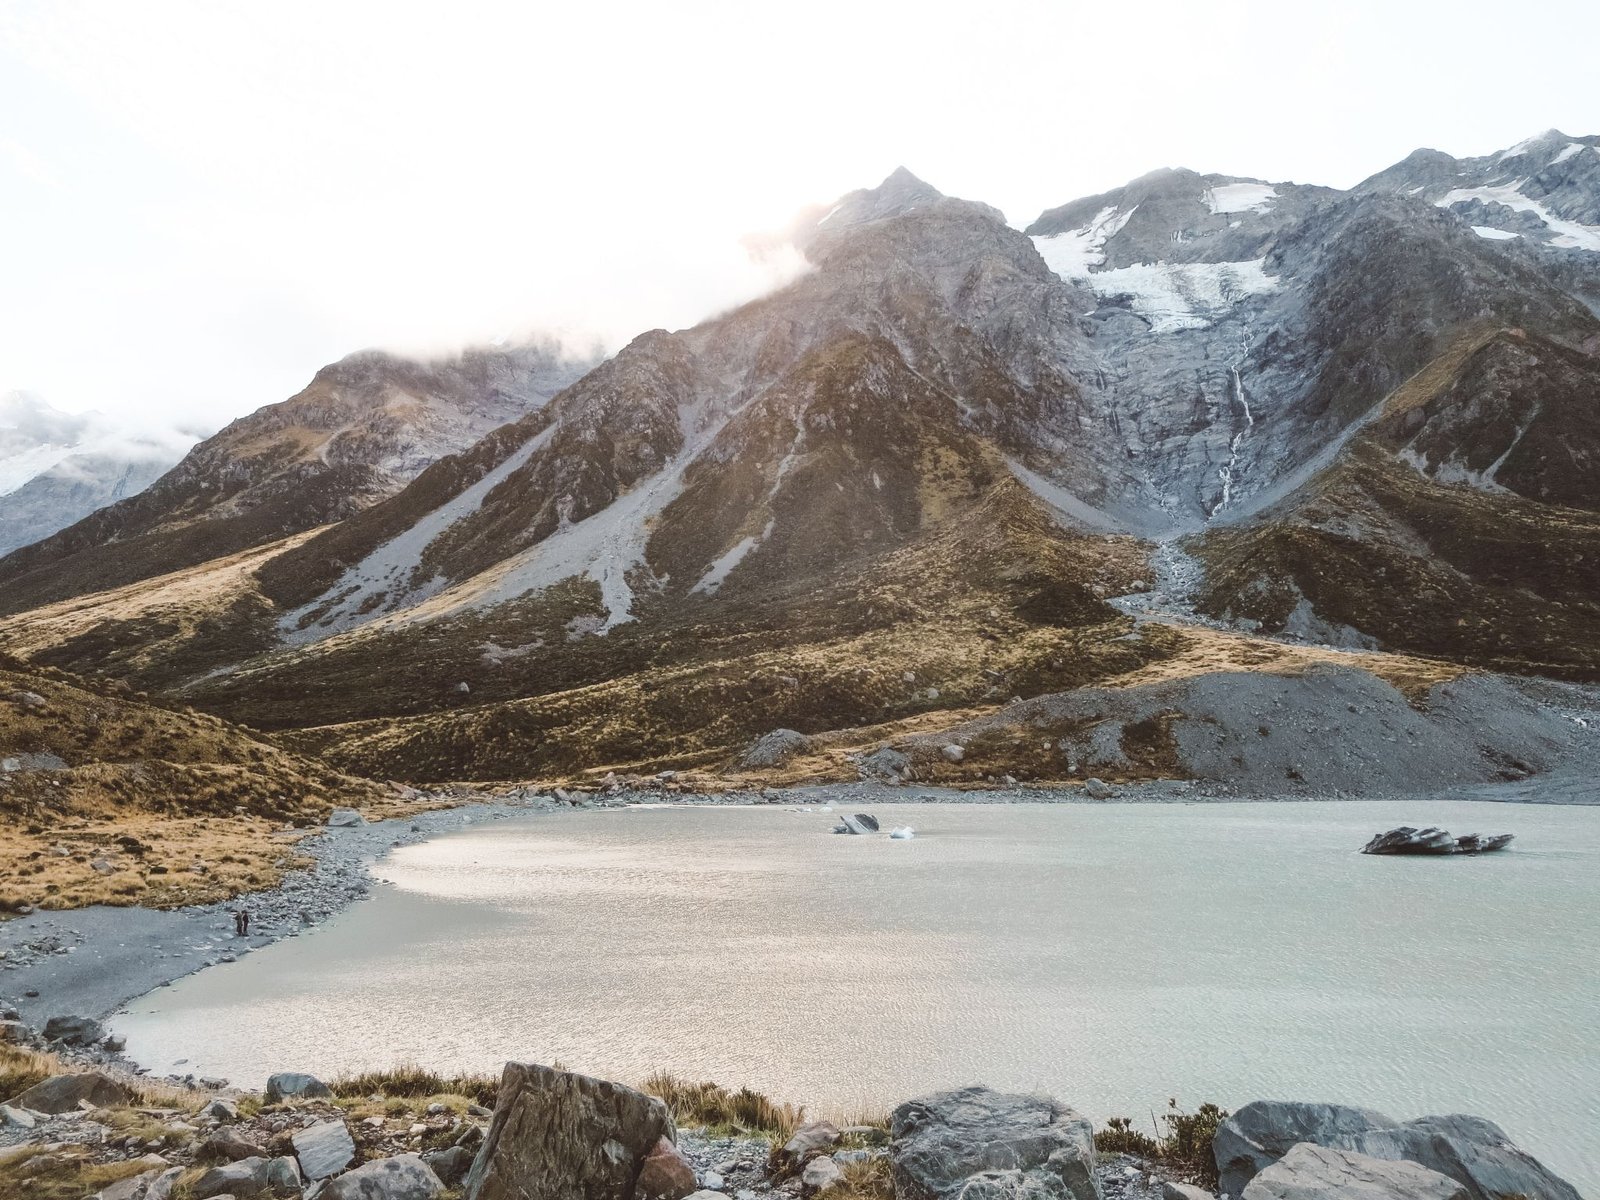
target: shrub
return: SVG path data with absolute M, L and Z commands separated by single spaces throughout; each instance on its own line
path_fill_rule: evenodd
M 1214 1191 L 1219 1180 L 1211 1147 L 1217 1128 L 1230 1114 L 1213 1103 L 1204 1103 L 1193 1113 L 1182 1111 L 1175 1098 L 1169 1100 L 1169 1111 L 1160 1119 L 1164 1130 L 1156 1138 L 1133 1129 L 1131 1117 L 1115 1117 L 1108 1119 L 1106 1128 L 1095 1134 L 1095 1149 L 1101 1153 L 1124 1153 L 1161 1162 L 1175 1173 Z
M 657 1072 L 642 1082 L 640 1089 L 664 1101 L 677 1124 L 787 1139 L 803 1120 L 804 1109 L 776 1102 L 745 1087 L 733 1092 L 714 1083 L 693 1083 L 664 1072 Z

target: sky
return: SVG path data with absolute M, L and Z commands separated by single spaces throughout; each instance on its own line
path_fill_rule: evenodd
M 1034 3 L 1020 0 L 809 3 L 606 2 L 433 3 L 351 0 L 0 0 L 0 393 L 26 389 L 61 409 L 210 428 L 300 390 L 319 366 L 368 345 L 424 355 L 541 330 L 613 348 L 647 328 L 685 326 L 781 283 L 792 262 L 751 260 L 742 237 L 785 227 L 801 208 L 877 182 L 901 164 L 947 193 L 990 202 L 1022 226 L 1043 210 L 1164 166 L 1347 187 L 1425 144 L 1462 156 L 1490 153 L 1552 126 L 1573 134 L 1600 133 L 1600 4 L 1530 0 L 1510 10 L 1502 2 Z

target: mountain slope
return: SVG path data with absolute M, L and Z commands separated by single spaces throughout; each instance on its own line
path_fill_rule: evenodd
M 0 396 L 0 555 L 37 541 L 118 500 L 136 494 L 172 466 L 198 438 L 177 429 L 126 429 L 96 413 L 77 415 L 63 413 L 24 393 Z
M 469 446 L 490 430 L 537 407 L 589 365 L 564 359 L 558 347 L 542 343 L 500 350 L 474 350 L 450 360 L 424 364 L 377 352 L 358 353 L 321 370 L 303 392 L 234 422 L 193 449 L 179 464 L 141 494 L 112 505 L 39 543 L 0 559 L 0 609 L 12 611 L 181 569 L 351 515 L 396 492 L 436 459 Z

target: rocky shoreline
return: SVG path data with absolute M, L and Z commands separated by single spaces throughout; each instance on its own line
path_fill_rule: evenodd
M 114 1074 L 92 1070 L 50 1075 L 0 1104 L 0 1181 L 9 1195 L 124 1200 L 1013 1200 L 1492 1200 L 1582 1200 L 1579 1193 L 1482 1118 L 1455 1114 L 1398 1121 L 1370 1110 L 1320 1103 L 1255 1101 L 1233 1115 L 1213 1108 L 1169 1120 L 1171 1135 L 1159 1141 L 1131 1133 L 1125 1120 L 1099 1132 L 1070 1105 L 1048 1096 L 1007 1094 L 977 1084 L 905 1101 L 885 1117 L 842 1126 L 750 1093 L 716 1090 L 729 1120 L 713 1125 L 688 1097 L 709 1087 L 661 1080 L 643 1090 L 542 1065 L 509 1062 L 492 1097 L 427 1092 L 446 1081 L 392 1075 L 398 1094 L 385 1092 L 383 1076 L 331 1087 L 309 1073 L 275 1073 L 261 1095 L 194 1090 L 153 1094 Z

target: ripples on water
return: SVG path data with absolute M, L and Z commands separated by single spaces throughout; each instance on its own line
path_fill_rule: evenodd
M 565 814 L 479 828 L 400 850 L 377 871 L 393 884 L 319 929 L 147 996 L 117 1023 L 139 1060 L 259 1084 L 274 1069 L 337 1071 L 410 1060 L 441 1068 L 495 1070 L 506 1057 L 524 1057 L 627 1080 L 663 1068 L 832 1108 L 884 1107 L 928 1089 L 974 1082 L 1051 1092 L 1098 1118 L 1214 1099 L 1231 1107 L 1257 1097 L 1324 1099 L 1374 1106 L 1401 1117 L 1448 1110 L 1485 1114 L 1585 1190 L 1600 1188 L 1594 1117 L 1600 1110 L 1600 809 L 1346 802 L 1167 806 L 931 806 L 885 809 L 920 830 L 912 842 L 830 835 L 831 816 L 783 809 L 677 808 Z M 1372 832 L 1405 822 L 1519 835 L 1511 852 L 1479 858 L 1377 859 L 1353 853 Z

